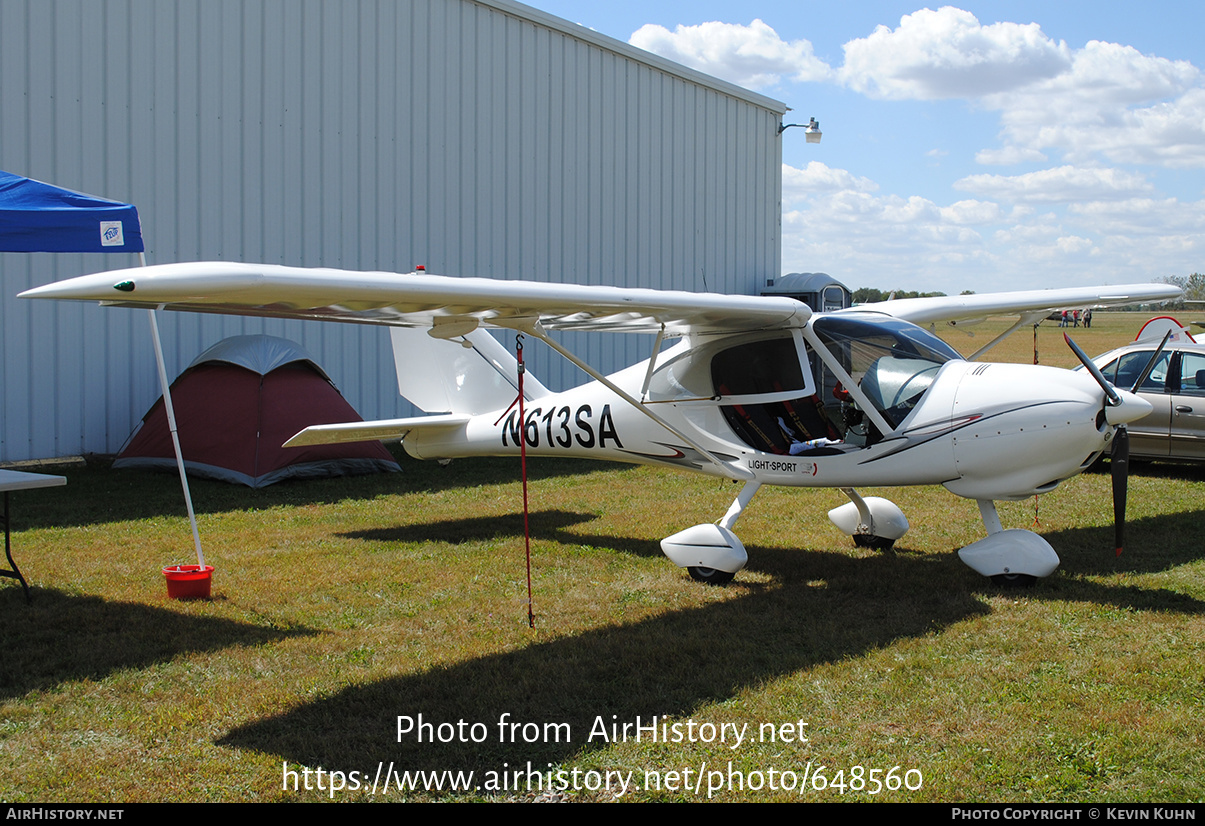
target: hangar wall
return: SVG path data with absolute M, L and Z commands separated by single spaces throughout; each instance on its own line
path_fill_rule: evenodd
M 0 169 L 139 206 L 149 263 L 218 259 L 405 272 L 422 263 L 432 273 L 751 294 L 780 271 L 781 147 L 777 127 L 786 106 L 509 0 L 183 0 L 7 0 L 0 4 Z M 0 461 L 116 451 L 158 394 L 145 312 L 16 300 L 23 288 L 88 272 L 138 264 L 132 256 L 1 254 Z M 170 376 L 225 335 L 265 332 L 292 338 L 308 348 L 366 419 L 412 414 L 398 395 L 386 333 L 356 326 L 165 313 L 160 319 Z M 567 346 L 608 372 L 645 357 L 651 341 L 596 334 L 566 337 Z M 528 353 L 533 372 L 557 390 L 584 377 L 542 350 Z

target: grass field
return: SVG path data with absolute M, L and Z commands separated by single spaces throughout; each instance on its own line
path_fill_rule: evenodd
M 1086 473 L 1037 501 L 1001 504 L 1004 527 L 1039 527 L 1064 560 L 1058 572 L 1029 591 L 999 591 L 959 562 L 954 552 L 984 531 L 974 504 L 938 488 L 881 490 L 903 508 L 914 528 L 890 555 L 854 548 L 824 517 L 845 498 L 835 490 L 763 489 L 739 523 L 751 562 L 729 588 L 700 587 L 660 556 L 661 536 L 721 516 L 738 489 L 730 483 L 660 470 L 564 460 L 531 461 L 535 630 L 528 629 L 517 460 L 461 460 L 448 466 L 403 460 L 403 474 L 278 485 L 260 492 L 196 480 L 193 488 L 208 560 L 216 569 L 213 601 L 167 601 L 160 568 L 190 559 L 191 543 L 178 488 L 171 476 L 112 471 L 99 462 L 67 473 L 68 487 L 15 494 L 14 554 L 35 588 L 30 606 L 15 583 L 0 586 L 0 799 L 7 801 L 253 801 L 325 799 L 343 772 L 338 800 L 365 800 L 379 764 L 399 771 L 475 771 L 470 791 L 391 790 L 374 799 L 700 800 L 756 801 L 1200 801 L 1205 795 L 1205 545 L 1201 538 L 1205 469 L 1138 464 L 1131 480 L 1128 549 L 1114 559 L 1108 473 Z M 1097 354 L 1130 339 L 1145 316 L 1099 313 L 1092 331 L 1073 331 L 1086 351 Z M 598 729 L 655 718 L 677 742 L 609 742 Z M 1042 364 L 1073 365 L 1056 327 L 1042 326 L 1037 340 Z M 992 354 L 996 360 L 1032 361 L 1033 336 L 1024 330 Z M 1005 325 L 989 322 L 947 339 L 968 353 Z M 558 771 L 556 795 L 497 772 Z M 398 736 L 398 718 L 421 715 L 428 741 Z

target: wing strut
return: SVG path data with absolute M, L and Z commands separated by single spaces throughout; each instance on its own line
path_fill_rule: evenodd
M 662 324 L 657 334 L 652 348 L 647 371 L 643 383 L 641 393 L 641 399 L 642 403 L 647 399 L 648 391 L 655 369 L 657 360 L 665 332 L 665 325 Z
M 729 478 L 750 479 L 754 478 L 752 473 L 735 465 L 726 464 L 708 450 L 654 413 L 639 401 L 625 392 L 601 374 L 549 337 L 543 327 L 537 322 L 524 330 L 548 345 L 555 351 L 621 398 L 634 408 L 655 422 L 704 456 Z
M 1027 325 L 1032 324 L 1045 318 L 1047 313 L 1044 311 L 1033 313 L 1022 313 L 1017 322 L 968 357 L 966 361 L 974 361 L 1021 327 Z

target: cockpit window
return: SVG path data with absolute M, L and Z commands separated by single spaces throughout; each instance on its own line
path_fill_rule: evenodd
M 893 427 L 897 427 L 918 403 L 942 365 L 949 361 L 963 359 L 954 349 L 928 331 L 909 323 L 876 315 L 872 317 L 847 316 L 820 316 L 813 324 L 814 331 L 855 380 L 876 408 Z M 826 377 L 826 385 L 836 379 Z
M 719 393 L 724 396 L 740 396 L 754 394 L 776 393 L 786 390 L 803 392 L 805 383 L 794 339 L 788 337 L 750 343 L 732 347 L 717 354 L 713 360 L 713 375 L 724 388 Z

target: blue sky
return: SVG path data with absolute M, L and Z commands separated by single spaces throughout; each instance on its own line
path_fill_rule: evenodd
M 788 122 L 818 118 L 824 134 L 821 145 L 806 145 L 802 130 L 788 130 L 783 137 L 783 270 L 826 271 L 850 285 L 956 292 L 1138 282 L 1205 270 L 1205 2 L 1163 2 L 968 2 L 942 7 L 896 2 L 840 2 L 677 0 L 534 0 L 532 6 L 781 100 L 792 108 Z

